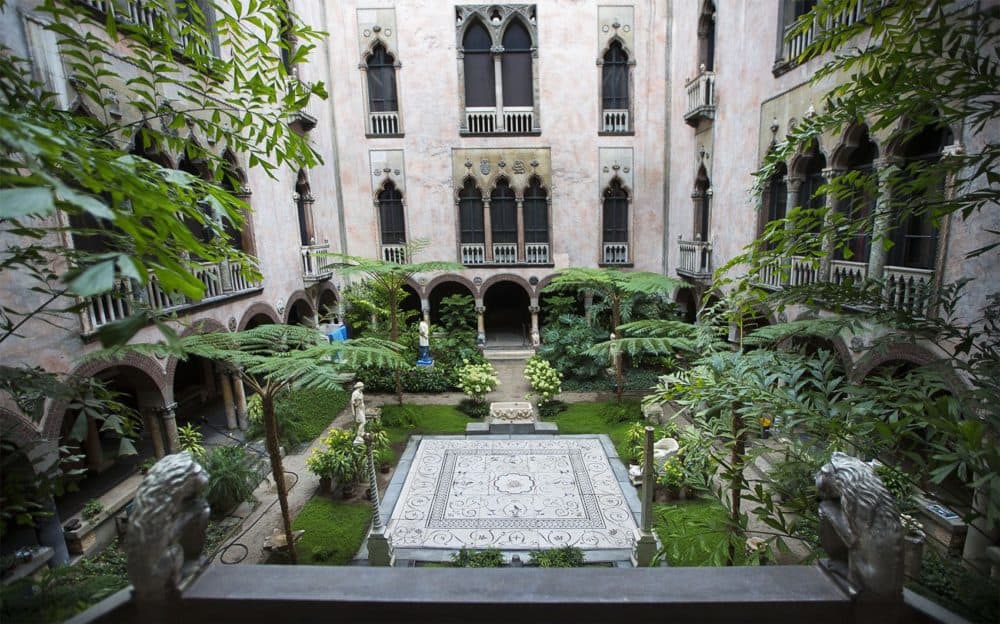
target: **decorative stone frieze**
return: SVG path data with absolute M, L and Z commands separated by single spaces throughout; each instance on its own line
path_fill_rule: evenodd
M 628 54 L 629 59 L 635 59 L 634 46 L 634 6 L 598 6 L 598 40 L 600 44 L 598 51 L 598 63 L 602 62 L 603 56 L 613 41 L 618 40 Z
M 404 161 L 403 150 L 371 150 L 369 154 L 370 158 L 370 178 L 372 182 L 372 192 L 374 197 L 382 189 L 387 181 L 391 181 L 401 193 L 406 194 Z
M 534 175 L 539 177 L 544 188 L 551 190 L 551 163 L 549 147 L 544 148 L 522 148 L 500 149 L 475 148 L 471 149 L 454 149 L 452 153 L 453 167 L 453 188 L 457 194 L 467 178 L 472 177 L 485 196 L 489 197 L 489 190 L 495 186 L 498 178 L 505 177 L 519 198 Z
M 633 151 L 631 147 L 621 148 L 603 148 L 599 149 L 600 184 L 599 193 L 609 186 L 613 178 L 617 177 L 630 194 L 634 192 L 633 163 Z
M 394 58 L 399 59 L 397 47 L 396 21 L 394 8 L 388 8 L 357 9 L 357 39 L 359 47 L 359 57 L 365 59 L 376 44 L 381 43 Z

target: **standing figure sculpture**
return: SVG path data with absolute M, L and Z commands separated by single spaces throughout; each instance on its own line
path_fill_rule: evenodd
M 432 366 L 434 361 L 431 357 L 429 349 L 429 323 L 425 320 L 421 320 L 418 327 L 419 335 L 419 356 L 417 362 L 417 366 Z
M 351 404 L 355 422 L 357 426 L 357 439 L 362 439 L 365 433 L 366 415 L 366 410 L 363 391 L 364 385 L 361 381 L 354 384 L 354 390 L 351 396 Z

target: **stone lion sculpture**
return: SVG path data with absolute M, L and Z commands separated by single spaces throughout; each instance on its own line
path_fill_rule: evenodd
M 127 570 L 137 601 L 160 601 L 177 594 L 186 567 L 197 563 L 202 550 L 209 517 L 209 506 L 204 497 L 208 482 L 207 474 L 188 452 L 166 456 L 158 461 L 147 474 L 137 490 L 123 547 L 127 556 Z
M 830 556 L 834 569 L 844 575 L 857 590 L 868 596 L 884 599 L 899 599 L 903 583 L 903 537 L 899 514 L 894 498 L 886 489 L 869 464 L 843 453 L 835 452 L 828 463 L 823 466 L 815 478 L 819 497 L 819 535 L 822 546 Z

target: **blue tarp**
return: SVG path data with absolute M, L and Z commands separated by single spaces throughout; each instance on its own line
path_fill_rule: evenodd
M 336 324 L 330 326 L 330 332 L 327 334 L 330 342 L 347 340 L 348 336 L 347 327 L 345 324 Z

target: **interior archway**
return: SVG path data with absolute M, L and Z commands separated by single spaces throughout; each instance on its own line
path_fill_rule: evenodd
M 475 329 L 474 296 L 467 286 L 457 281 L 445 281 L 436 285 L 431 291 L 428 298 L 430 307 L 431 324 L 441 326 L 441 304 L 442 300 L 448 297 L 456 295 L 465 295 L 473 299 L 470 303 L 469 313 L 472 319 L 471 329 Z
M 497 347 L 512 346 L 523 346 L 528 344 L 528 333 L 530 329 L 529 294 L 518 284 L 511 281 L 498 281 L 490 286 L 483 297 L 485 312 L 484 316 L 487 346 Z

